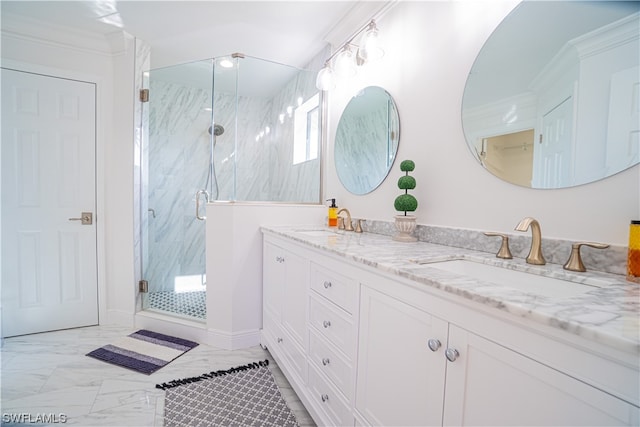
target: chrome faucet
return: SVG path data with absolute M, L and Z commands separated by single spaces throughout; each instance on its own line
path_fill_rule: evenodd
M 338 210 L 337 215 L 338 215 L 343 212 L 347 213 L 347 217 L 344 226 L 345 231 L 354 231 L 354 228 L 353 228 L 351 215 L 348 209 L 344 208 L 340 208 L 342 209 Z
M 546 262 L 542 253 L 542 246 L 541 231 L 539 223 L 536 219 L 529 217 L 524 217 L 515 228 L 516 231 L 527 231 L 527 229 L 531 228 L 532 236 L 531 246 L 530 251 L 526 258 L 526 263 L 537 265 L 544 265 Z

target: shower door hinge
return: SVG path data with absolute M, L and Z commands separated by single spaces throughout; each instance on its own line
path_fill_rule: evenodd
M 148 281 L 144 280 L 140 280 L 139 283 L 139 292 L 142 293 L 148 293 Z
M 149 101 L 149 89 L 140 89 L 139 97 L 141 102 L 145 103 Z

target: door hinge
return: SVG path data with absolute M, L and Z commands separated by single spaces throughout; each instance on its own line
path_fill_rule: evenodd
M 139 97 L 141 102 L 145 103 L 149 101 L 149 89 L 140 89 Z
M 138 284 L 139 284 L 139 292 L 142 293 L 148 293 L 148 281 L 144 280 L 140 280 Z

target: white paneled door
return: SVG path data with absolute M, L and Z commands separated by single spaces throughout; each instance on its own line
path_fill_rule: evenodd
M 2 334 L 4 337 L 98 324 L 96 236 L 95 214 L 96 86 L 92 83 L 3 69 L 0 74 L 2 94 L 1 134 L 2 198 L 1 202 L 2 242 Z

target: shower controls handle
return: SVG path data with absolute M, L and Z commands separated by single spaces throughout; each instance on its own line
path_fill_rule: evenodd
M 196 193 L 195 197 L 196 207 L 196 211 L 195 216 L 196 214 L 196 219 L 201 220 L 206 220 L 206 216 L 201 216 L 199 212 L 200 206 L 200 197 L 203 193 L 206 201 L 208 204 L 209 200 L 209 193 L 205 190 L 200 190 Z

